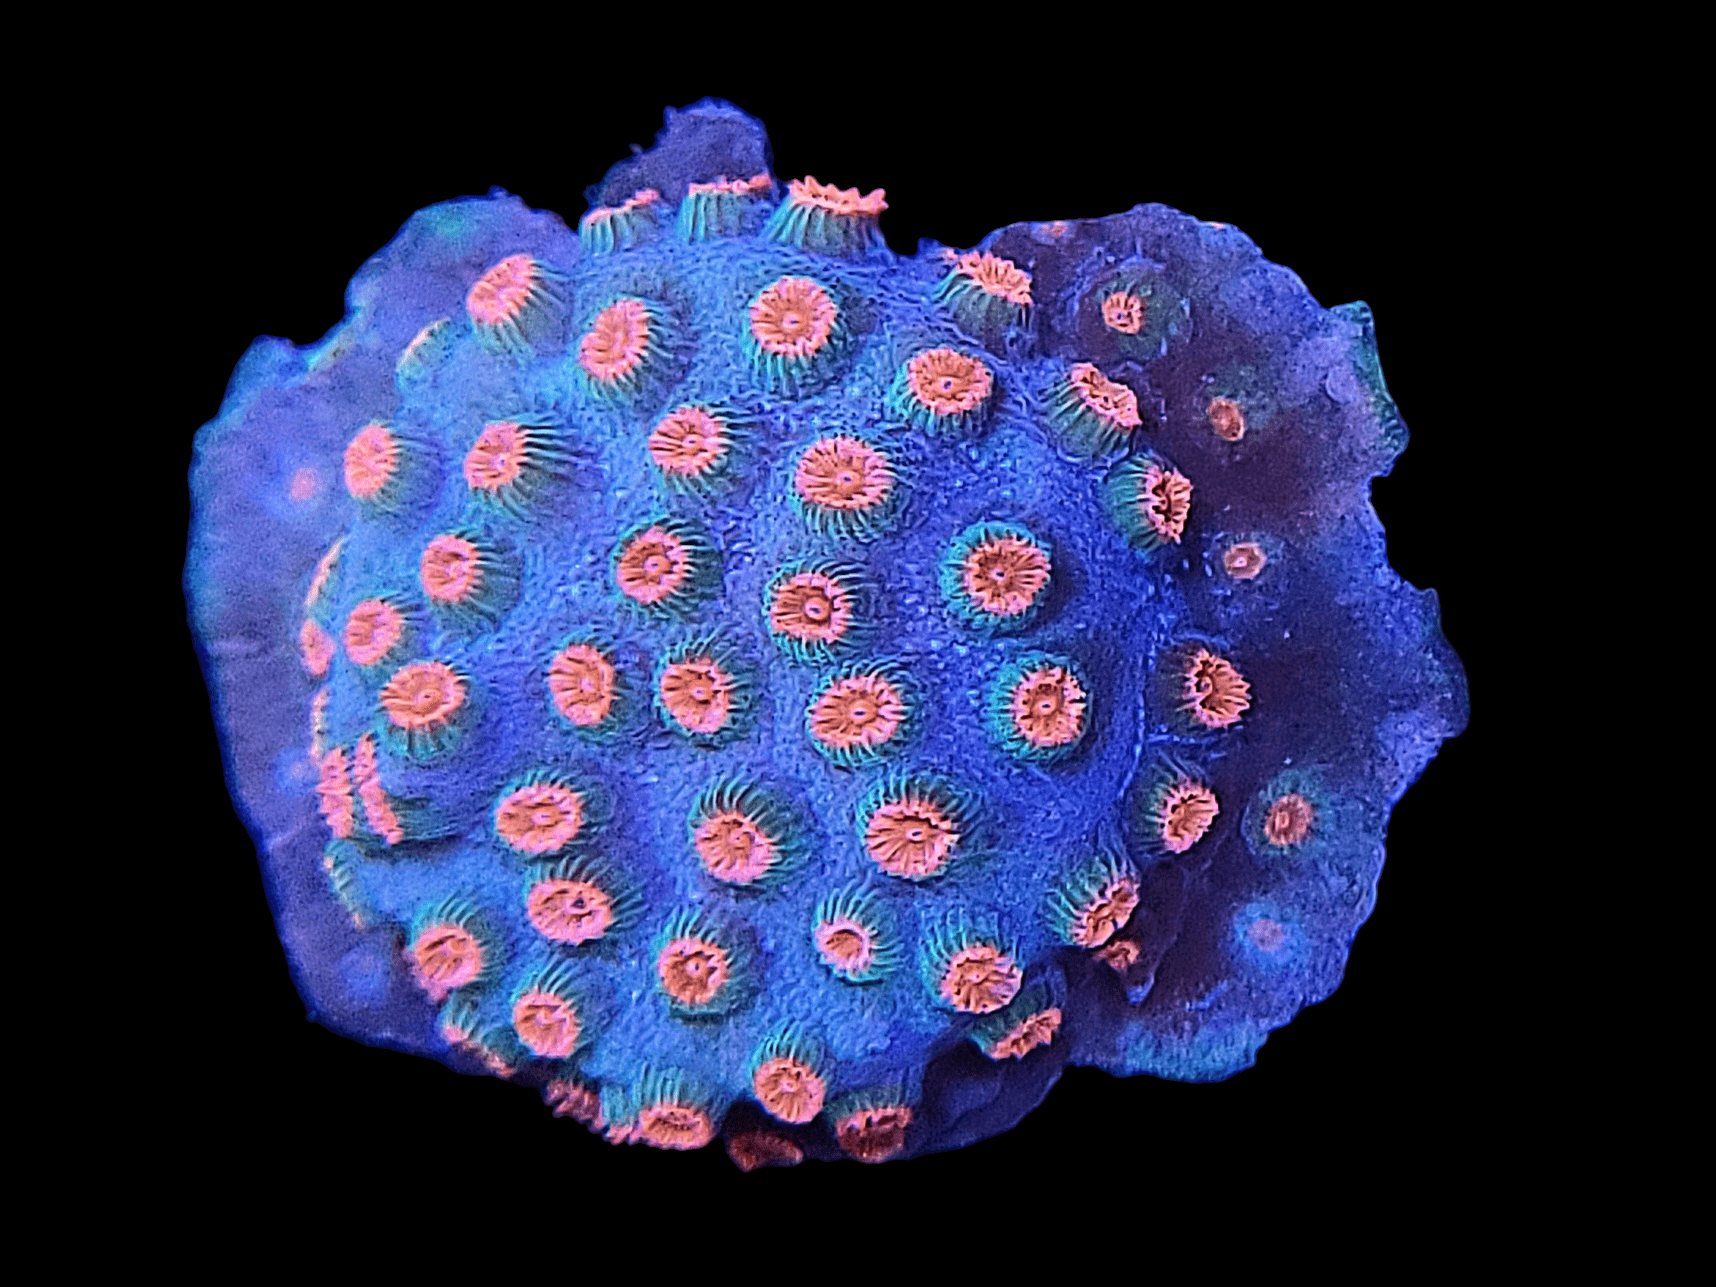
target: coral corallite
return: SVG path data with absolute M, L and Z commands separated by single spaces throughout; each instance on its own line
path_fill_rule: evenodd
M 1364 305 L 1324 310 L 1237 231 L 1148 204 L 1109 219 L 1014 224 L 971 249 L 900 256 L 883 241 L 884 193 L 770 175 L 760 126 L 712 101 L 672 116 L 654 151 L 618 163 L 577 230 L 500 192 L 423 211 L 362 272 L 347 321 L 313 349 L 260 339 L 197 441 L 186 595 L 237 802 L 254 835 L 301 993 L 332 1028 L 524 1083 L 608 1139 L 676 1152 L 724 1140 L 741 1169 L 839 1157 L 871 1163 L 964 1145 L 1019 1120 L 1069 1060 L 1134 1074 L 1213 1082 L 1251 1065 L 1266 1035 L 1335 987 L 1376 889 L 1389 810 L 1465 717 L 1464 677 L 1438 630 L 1435 600 L 1393 574 L 1368 491 L 1405 445 Z

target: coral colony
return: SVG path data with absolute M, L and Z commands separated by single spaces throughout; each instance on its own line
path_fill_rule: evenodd
M 770 175 L 761 127 L 713 101 L 671 116 L 655 149 L 616 166 L 576 231 L 500 192 L 422 210 L 352 282 L 347 321 L 316 347 L 259 339 L 197 442 L 187 591 L 236 799 L 257 840 L 303 997 L 330 1027 L 538 1086 L 552 1107 L 617 1141 L 688 1150 L 722 1139 L 741 1168 L 844 1155 L 870 1163 L 961 1145 L 1010 1128 L 1070 1063 L 1203 1082 L 1249 1067 L 1268 1032 L 1337 987 L 1351 939 L 1372 908 L 1390 807 L 1465 719 L 1464 682 L 1429 595 L 1392 573 L 1367 490 L 1405 445 L 1362 303 L 1326 310 L 1237 230 L 1151 205 L 1101 220 L 1011 225 L 973 250 L 894 255 L 877 232 L 885 195 Z

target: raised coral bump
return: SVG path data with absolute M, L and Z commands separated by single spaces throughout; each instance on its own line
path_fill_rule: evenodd
M 565 857 L 549 866 L 533 870 L 524 888 L 525 915 L 534 929 L 548 941 L 570 948 L 620 934 L 635 922 L 645 903 L 636 883 L 608 860 L 587 855 Z
M 1000 669 L 990 687 L 984 715 L 992 738 L 1003 751 L 1021 760 L 1049 763 L 1070 757 L 1083 743 L 1091 725 L 1092 684 L 1080 665 L 1068 656 L 1031 651 L 1012 660 Z
M 1121 463 L 1109 474 L 1104 486 L 1104 499 L 1108 513 L 1135 549 L 1149 554 L 1166 545 L 1179 545 L 1186 529 L 1193 493 L 1192 482 L 1155 453 L 1143 452 Z
M 654 971 L 657 987 L 673 1014 L 689 1017 L 720 1015 L 731 1011 L 747 999 L 751 951 L 743 935 L 732 926 L 696 909 L 683 909 L 674 913 L 665 923 L 655 939 Z
M 665 414 L 652 430 L 646 444 L 651 462 L 671 490 L 700 497 L 709 497 L 735 478 L 740 443 L 748 436 L 748 419 L 730 407 L 713 404 L 684 404 Z
M 834 291 L 822 283 L 806 276 L 785 275 L 762 289 L 750 302 L 741 342 L 744 353 L 761 385 L 771 392 L 797 398 L 813 392 L 832 375 L 849 339 L 845 312 Z
M 512 994 L 510 1008 L 511 1025 L 519 1041 L 537 1058 L 563 1060 L 571 1057 L 591 1036 L 590 1007 L 583 994 L 578 967 L 570 960 L 549 960 L 525 975 Z
M 1093 950 L 1104 946 L 1127 924 L 1140 901 L 1140 882 L 1136 869 L 1126 856 L 1105 850 L 1072 864 L 1058 882 L 1051 887 L 1044 906 L 1045 921 L 1057 938 L 1069 945 Z
M 636 192 L 617 207 L 596 206 L 583 215 L 579 225 L 580 243 L 587 252 L 593 254 L 607 254 L 644 243 L 653 238 L 662 224 L 665 207 L 661 193 L 653 188 L 645 188 Z
M 1012 261 L 985 251 L 965 253 L 954 260 L 951 270 L 938 284 L 932 295 L 967 333 L 994 344 L 1010 329 L 1024 329 L 1032 304 L 1032 277 Z
M 807 175 L 803 180 L 789 180 L 787 198 L 772 214 L 761 235 L 766 240 L 832 255 L 855 257 L 883 244 L 877 220 L 887 206 L 882 188 L 861 197 L 857 189 L 839 189 Z
M 537 860 L 561 854 L 576 841 L 587 838 L 593 823 L 594 803 L 589 789 L 554 770 L 538 769 L 523 775 L 503 787 L 491 818 L 494 834 L 509 850 L 528 859 Z
M 898 508 L 902 488 L 894 461 L 878 446 L 854 434 L 833 434 L 817 439 L 798 456 L 792 479 L 792 501 L 811 529 L 821 534 L 864 541 L 874 540 L 886 530 Z
M 961 531 L 945 551 L 938 574 L 943 599 L 962 621 L 987 633 L 1017 632 L 1035 622 L 1050 591 L 1053 564 L 1052 551 L 1047 541 L 1022 526 L 981 521 Z
M 463 459 L 462 474 L 473 498 L 516 517 L 527 514 L 533 505 L 539 504 L 553 487 L 566 479 L 571 461 L 571 451 L 560 427 L 551 421 L 521 415 L 486 422 Z
M 1022 1059 L 1035 1049 L 1050 1045 L 1062 1026 L 1064 1014 L 1054 989 L 1038 984 L 1021 992 L 1008 1006 L 977 1023 L 968 1032 L 969 1039 L 991 1060 Z
M 746 732 L 755 697 L 756 681 L 752 665 L 734 646 L 717 637 L 709 636 L 681 641 L 664 653 L 656 670 L 653 687 L 656 710 L 667 727 L 701 744 L 716 745 L 732 740 Z
M 808 855 L 802 824 L 779 793 L 754 782 L 728 778 L 715 781 L 701 792 L 687 821 L 691 849 L 703 871 L 718 883 L 741 888 L 773 888 L 799 869 Z
M 408 934 L 407 961 L 414 981 L 433 1001 L 440 1002 L 457 990 L 478 987 L 494 976 L 501 966 L 499 938 L 473 902 L 457 895 L 421 907 L 412 919 Z
M 548 663 L 546 675 L 551 704 L 560 718 L 573 728 L 588 732 L 596 732 L 612 728 L 619 720 L 618 708 L 622 694 L 621 678 L 612 646 L 588 635 L 576 635 L 558 649 Z
M 889 1160 L 904 1151 L 914 1114 L 901 1087 L 877 1087 L 844 1095 L 829 1105 L 826 1111 L 833 1125 L 836 1141 L 843 1152 L 857 1161 L 874 1164 Z
M 1002 1009 L 1018 994 L 1024 977 L 1015 945 L 1002 936 L 991 919 L 978 920 L 958 911 L 946 918 L 930 923 L 920 941 L 920 969 L 926 986 L 938 1004 L 961 1013 L 984 1015 Z
M 865 854 L 883 874 L 907 881 L 920 882 L 943 876 L 969 843 L 976 810 L 971 795 L 946 779 L 929 773 L 889 777 L 873 785 L 860 801 L 857 810 L 857 835 Z
M 774 1028 L 754 1051 L 747 1068 L 754 1097 L 773 1118 L 791 1125 L 802 1125 L 814 1119 L 822 1109 L 827 1091 L 825 1056 L 822 1047 L 800 1024 L 788 1023 Z
M 494 540 L 474 529 L 462 529 L 433 536 L 425 545 L 419 559 L 419 585 L 431 606 L 443 619 L 467 629 L 493 628 L 516 602 L 520 591 L 520 571 L 516 557 Z
M 1137 795 L 1136 824 L 1139 842 L 1146 851 L 1171 855 L 1185 854 L 1206 835 L 1221 812 L 1218 797 L 1194 767 L 1164 757 L 1141 777 Z
M 760 222 L 767 198 L 774 188 L 774 180 L 766 172 L 757 174 L 748 179 L 731 179 L 721 176 L 711 181 L 690 183 L 678 210 L 677 231 L 681 241 L 696 242 L 722 237 L 745 235 L 755 231 Z
M 937 438 L 960 438 L 974 435 L 986 422 L 994 402 L 995 379 L 989 365 L 979 358 L 944 346 L 918 352 L 901 365 L 889 389 L 885 404 L 896 417 Z
M 802 662 L 830 662 L 851 651 L 873 634 L 875 622 L 874 588 L 866 572 L 855 564 L 830 561 L 794 561 L 777 570 L 765 587 L 763 597 L 763 622 L 776 645 L 791 659 Z
M 660 518 L 638 524 L 621 536 L 614 549 L 611 571 L 617 590 L 632 606 L 650 616 L 683 619 L 704 602 L 721 584 L 721 559 L 702 527 L 684 519 Z
M 813 696 L 805 716 L 806 733 L 813 747 L 837 764 L 847 767 L 873 762 L 897 750 L 904 742 L 913 719 L 915 696 L 903 669 L 889 661 L 851 663 L 827 675 Z
M 862 885 L 852 885 L 821 898 L 812 913 L 811 938 L 820 962 L 838 979 L 853 984 L 872 984 L 891 974 L 901 960 L 900 940 L 882 902 Z
M 1108 378 L 1093 363 L 1083 362 L 1074 365 L 1051 386 L 1048 405 L 1048 418 L 1070 448 L 1084 455 L 1101 456 L 1123 448 L 1131 442 L 1133 432 L 1143 425 L 1135 392 L 1124 384 Z
M 491 350 L 526 358 L 546 339 L 566 304 L 566 277 L 527 254 L 515 254 L 502 259 L 478 278 L 466 295 L 466 311 L 479 342 Z
M 439 659 L 411 662 L 395 671 L 377 695 L 383 730 L 395 747 L 418 759 L 452 750 L 471 714 L 470 678 L 461 668 Z
M 684 338 L 679 322 L 663 303 L 634 296 L 620 296 L 599 309 L 577 344 L 577 363 L 586 393 L 599 404 L 635 404 L 661 390 L 675 378 Z

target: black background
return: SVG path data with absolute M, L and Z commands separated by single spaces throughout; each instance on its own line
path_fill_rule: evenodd
M 1240 1180 L 1272 1193 L 1333 1164 L 1357 1176 L 1453 1166 L 1474 1146 L 1503 1152 L 1526 1089 L 1493 1080 L 1476 1089 L 1470 1067 L 1490 1019 L 1473 997 L 1496 968 L 1482 868 L 1511 858 L 1484 850 L 1483 817 L 1498 753 L 1485 704 L 1500 588 L 1493 583 L 1471 464 L 1503 428 L 1492 365 L 1472 335 L 1473 280 L 1505 294 L 1509 271 L 1471 211 L 1490 201 L 1514 141 L 1506 130 L 1418 122 L 1381 88 L 1369 109 L 1326 95 L 1316 109 L 1260 100 L 1245 115 L 1203 112 L 1182 95 L 1170 111 L 1121 92 L 1012 104 L 1003 95 L 906 102 L 871 93 L 808 110 L 803 85 L 754 75 L 661 80 L 591 102 L 534 100 L 527 110 L 381 108 L 353 91 L 338 110 L 247 104 L 241 129 L 220 121 L 220 102 L 174 120 L 153 163 L 162 195 L 154 262 L 173 349 L 154 377 L 157 406 L 177 421 L 177 451 L 151 457 L 156 495 L 182 496 L 192 434 L 217 411 L 230 369 L 259 333 L 310 343 L 341 321 L 346 280 L 418 207 L 499 185 L 574 222 L 584 208 L 583 189 L 660 127 L 662 108 L 716 93 L 759 117 L 771 133 L 775 173 L 888 191 L 882 227 L 895 251 L 911 254 L 921 236 L 963 249 L 1006 222 L 1107 215 L 1150 200 L 1239 227 L 1329 306 L 1363 298 L 1373 307 L 1385 375 L 1413 437 L 1391 475 L 1373 488 L 1394 567 L 1411 583 L 1440 592 L 1445 632 L 1472 675 L 1473 727 L 1445 749 L 1395 810 L 1376 913 L 1358 935 L 1341 989 L 1269 1038 L 1254 1068 L 1218 1086 L 1189 1086 L 1072 1068 L 1044 1104 L 1010 1133 L 958 1152 L 879 1168 L 818 1164 L 741 1176 L 717 1147 L 690 1156 L 612 1147 L 548 1113 L 531 1091 L 348 1041 L 306 1021 L 275 936 L 251 841 L 233 812 L 189 634 L 169 625 L 170 707 L 183 717 L 169 738 L 186 859 L 195 865 L 196 983 L 179 991 L 200 1016 L 172 1078 L 173 1133 L 221 1182 L 260 1195 L 320 1168 L 332 1218 L 352 1185 L 370 1201 L 413 1200 L 467 1183 L 520 1194 L 558 1176 L 626 1195 L 678 1190 L 718 1205 L 847 1199 L 894 1204 L 1049 1183 L 1119 1195 Z M 182 560 L 185 509 L 164 506 L 159 527 L 165 564 Z

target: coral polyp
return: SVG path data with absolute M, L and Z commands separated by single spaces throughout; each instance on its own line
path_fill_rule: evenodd
M 856 257 L 881 245 L 878 218 L 887 206 L 882 188 L 861 196 L 857 189 L 840 189 L 807 175 L 803 180 L 790 180 L 786 200 L 776 209 L 761 235 L 767 240 L 833 255 Z
M 1436 600 L 1393 573 L 1368 490 L 1405 446 L 1365 305 L 1326 309 L 1236 230 L 1150 204 L 1110 218 L 1015 223 L 970 246 L 898 254 L 881 236 L 884 193 L 773 176 L 760 126 L 729 106 L 707 102 L 673 116 L 655 148 L 618 162 L 574 227 L 501 191 L 421 211 L 353 280 L 347 321 L 311 348 L 259 339 L 197 442 L 186 593 L 234 799 L 254 836 L 293 976 L 317 1021 L 361 1039 L 521 1082 L 606 1139 L 678 1152 L 723 1141 L 741 1169 L 844 1157 L 869 1164 L 967 1144 L 1018 1122 L 1068 1064 L 1210 1082 L 1252 1065 L 1267 1034 L 1333 990 L 1375 897 L 1390 809 L 1465 717 L 1464 678 L 1439 632 Z M 1101 1122 L 1113 1154 L 1138 1155 L 1137 1129 Z M 968 154 L 951 152 L 948 191 L 970 192 Z
M 745 352 L 764 387 L 777 394 L 799 397 L 812 391 L 829 376 L 846 341 L 846 326 L 842 309 L 828 288 L 807 276 L 784 276 L 763 288 L 751 302 L 743 342 Z
M 981 426 L 993 406 L 994 376 L 983 359 L 945 347 L 923 350 L 903 363 L 888 394 L 888 407 L 897 417 L 934 436 L 965 436 Z

